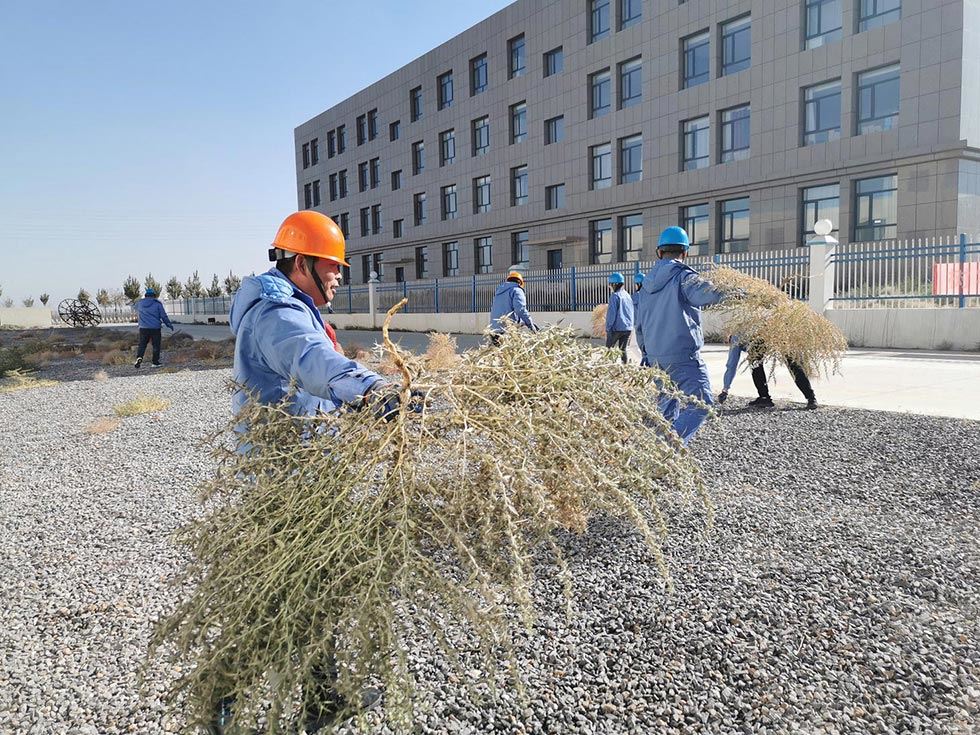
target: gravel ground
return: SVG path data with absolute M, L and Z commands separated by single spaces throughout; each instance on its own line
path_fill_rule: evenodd
M 464 696 L 440 661 L 415 652 L 423 697 L 416 730 L 421 733 L 972 733 L 980 728 L 980 423 L 834 408 L 808 413 L 789 403 L 774 412 L 751 412 L 734 397 L 726 414 L 705 428 L 693 445 L 710 479 L 718 519 L 707 536 L 698 510 L 668 502 L 673 533 L 667 545 L 675 590 L 668 594 L 646 554 L 626 528 L 609 519 L 596 520 L 585 537 L 563 539 L 576 576 L 575 618 L 562 617 L 557 585 L 547 580 L 539 588 L 541 615 L 532 634 L 518 641 L 530 699 L 524 703 L 507 694 L 475 706 Z M 163 676 L 151 671 L 148 696 L 140 696 L 136 678 L 153 622 L 167 606 L 166 576 L 181 562 L 167 536 L 195 510 L 194 486 L 214 468 L 199 440 L 227 417 L 226 370 L 83 381 L 0 396 L 0 600 L 0 733 L 181 733 L 181 722 L 166 715 L 156 694 Z M 84 426 L 140 392 L 168 398 L 173 405 L 161 414 L 130 418 L 110 434 L 86 434 Z

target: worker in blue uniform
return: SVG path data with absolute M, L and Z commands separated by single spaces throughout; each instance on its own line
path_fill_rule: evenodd
M 637 271 L 634 277 L 634 291 L 632 295 L 632 299 L 634 310 L 634 330 L 639 320 L 639 311 L 641 291 L 642 284 L 644 279 L 644 275 L 641 271 Z M 637 338 L 637 346 L 641 353 L 641 366 L 649 366 L 649 362 L 644 351 L 643 345 L 640 342 L 639 338 Z
M 624 289 L 625 279 L 622 273 L 618 272 L 611 274 L 608 280 L 610 295 L 605 323 L 607 348 L 619 347 L 623 362 L 627 362 L 626 350 L 634 325 L 634 315 L 633 302 L 630 296 Z

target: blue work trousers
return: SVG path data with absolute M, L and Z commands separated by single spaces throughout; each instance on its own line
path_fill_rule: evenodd
M 714 401 L 706 365 L 698 352 L 686 360 L 663 363 L 655 361 L 655 365 L 666 372 L 679 390 L 709 405 L 713 405 Z M 685 447 L 707 418 L 708 412 L 703 408 L 687 405 L 682 408 L 680 400 L 664 396 L 660 401 L 659 408 L 664 417 L 671 422 L 674 430 L 680 436 Z

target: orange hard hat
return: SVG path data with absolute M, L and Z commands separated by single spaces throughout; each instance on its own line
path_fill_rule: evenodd
M 524 279 L 521 273 L 517 271 L 510 271 L 507 276 L 507 280 L 512 280 L 516 279 L 519 285 L 523 287 L 524 283 Z
M 333 220 L 319 212 L 308 210 L 304 210 L 289 215 L 280 226 L 276 235 L 269 253 L 270 260 L 278 260 L 284 253 L 301 254 L 331 261 L 344 266 L 350 266 L 345 259 L 345 240 L 342 230 Z

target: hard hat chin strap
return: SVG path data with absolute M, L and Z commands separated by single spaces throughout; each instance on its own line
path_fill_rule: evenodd
M 312 256 L 306 256 L 311 263 L 310 273 L 325 303 L 329 303 L 330 300 L 327 295 L 322 281 L 315 268 L 316 263 L 318 259 Z

